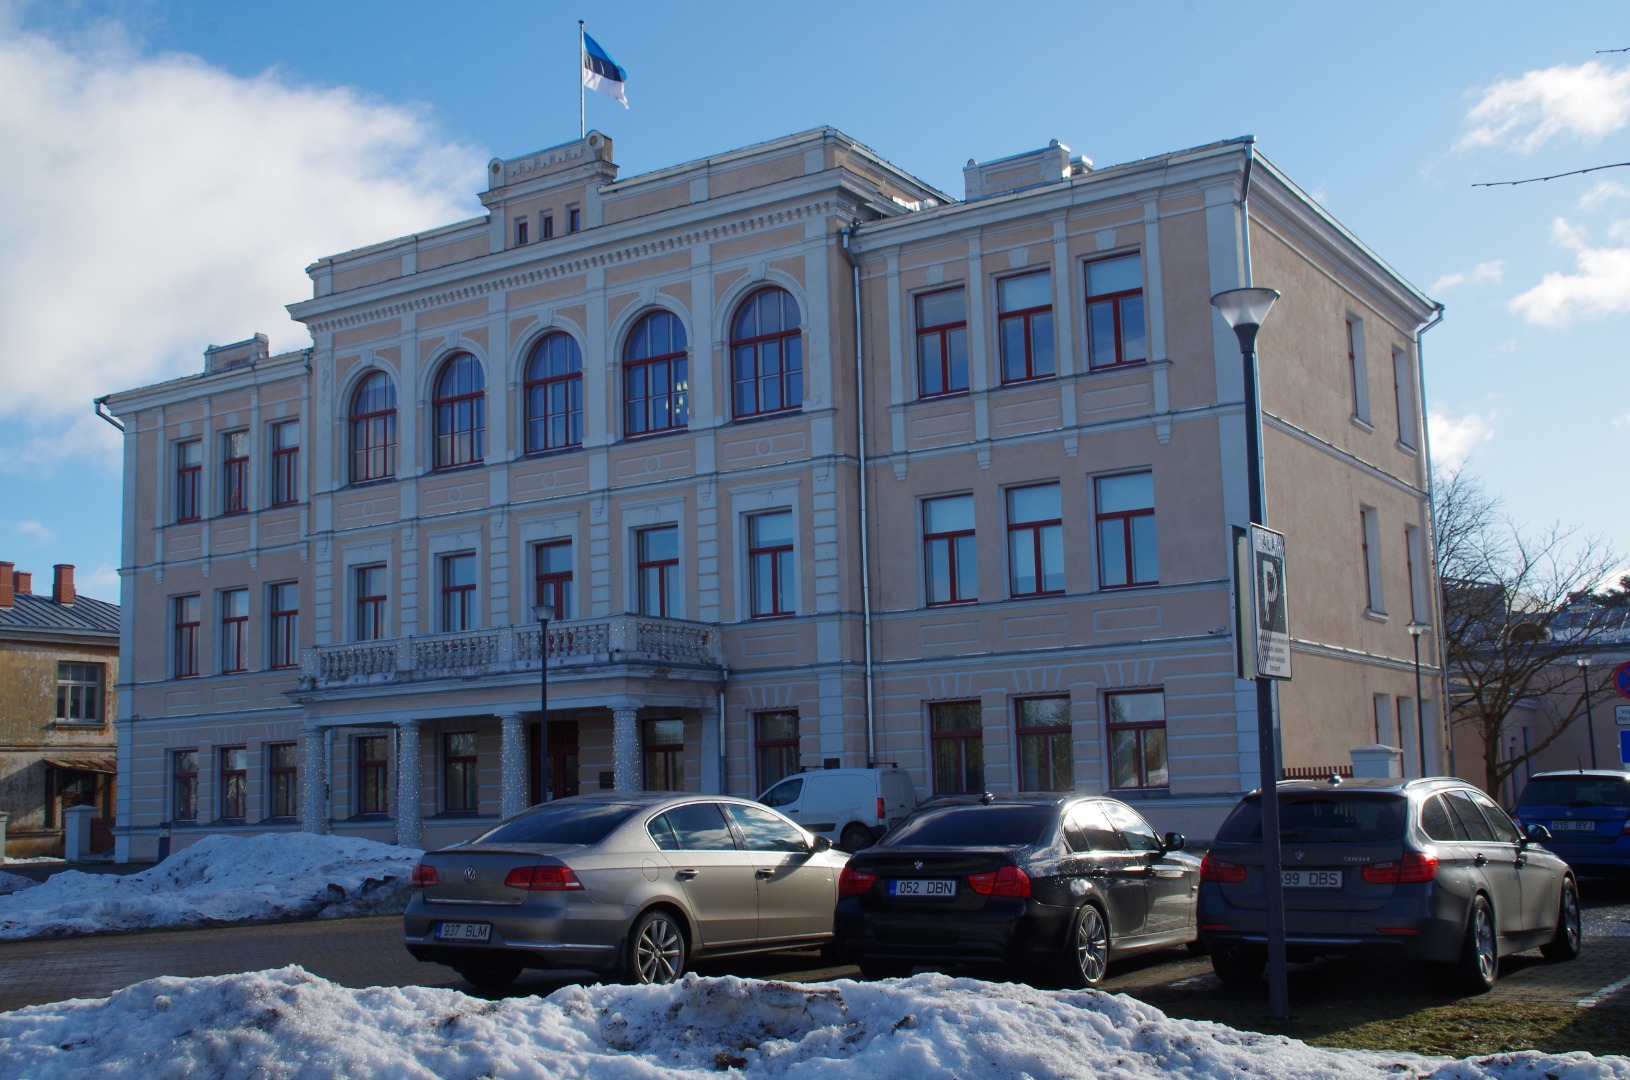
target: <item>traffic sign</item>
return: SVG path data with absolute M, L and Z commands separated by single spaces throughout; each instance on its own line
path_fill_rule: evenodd
M 1621 760 L 1621 764 L 1630 769 L 1630 730 L 1619 732 L 1619 744 Z
M 1613 681 L 1620 695 L 1630 699 L 1630 660 L 1616 667 L 1613 676 Z

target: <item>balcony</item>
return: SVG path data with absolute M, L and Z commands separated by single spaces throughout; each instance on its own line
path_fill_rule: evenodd
M 536 624 L 458 633 L 428 635 L 315 647 L 304 651 L 301 689 L 312 690 L 383 684 L 405 684 L 538 671 L 541 633 Z M 720 632 L 711 625 L 625 614 L 606 618 L 551 622 L 548 629 L 547 654 L 550 671 L 595 667 L 608 674 L 622 665 L 722 666 Z

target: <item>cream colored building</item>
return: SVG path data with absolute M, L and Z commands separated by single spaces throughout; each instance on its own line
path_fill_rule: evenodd
M 1254 689 L 1234 676 L 1229 527 L 1246 522 L 1242 358 L 1209 297 L 1253 280 L 1284 293 L 1259 340 L 1269 525 L 1287 535 L 1294 678 L 1281 686 L 1284 764 L 1325 768 L 1414 727 L 1410 621 L 1433 622 L 1418 335 L 1438 311 L 1241 139 L 1100 169 L 1061 146 L 967 168 L 963 201 L 937 191 L 829 127 L 621 180 L 604 134 L 490 165 L 486 216 L 316 261 L 313 296 L 289 308 L 312 331 L 311 349 L 272 357 L 261 338 L 208 351 L 203 374 L 109 396 L 100 403 L 126 430 L 120 853 L 137 860 L 215 829 L 305 828 L 436 846 L 541 798 L 538 716 L 545 691 L 553 793 L 662 786 L 753 794 L 794 768 L 893 762 L 911 771 L 920 791 L 1055 788 L 1116 792 L 1161 826 L 1204 835 L 1257 775 Z M 1443 725 L 1428 700 L 1428 767 L 1440 769 Z M 540 673 L 539 599 L 557 605 Z

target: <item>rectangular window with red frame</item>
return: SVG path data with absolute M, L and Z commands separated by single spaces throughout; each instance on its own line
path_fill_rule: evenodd
M 471 551 L 440 556 L 441 631 L 446 633 L 461 632 L 475 629 L 477 625 L 477 571 L 475 555 Z
M 573 556 L 572 541 L 568 539 L 539 542 L 534 549 L 534 604 L 546 605 L 552 609 L 551 619 L 566 620 L 574 618 Z
M 796 613 L 796 597 L 794 563 L 794 534 L 793 515 L 789 510 L 751 515 L 748 519 L 748 551 L 751 617 L 760 618 L 787 616 Z
M 929 606 L 975 602 L 978 597 L 974 500 L 972 495 L 964 494 L 923 500 L 923 556 L 925 572 L 925 598 Z
M 930 702 L 929 710 L 931 750 L 935 794 L 977 793 L 984 791 L 983 734 L 982 707 L 978 701 Z
M 298 619 L 299 615 L 298 582 L 280 582 L 267 586 L 268 616 L 268 667 L 272 669 L 284 669 L 296 667 L 299 663 Z
M 219 668 L 222 674 L 238 673 L 248 670 L 248 633 L 249 611 L 248 590 L 240 588 L 220 591 L 217 595 L 220 611 Z
M 220 770 L 220 814 L 223 819 L 242 821 L 247 817 L 248 793 L 247 781 L 248 773 L 248 752 L 246 746 L 224 747 L 219 750 Z
M 382 563 L 354 568 L 355 610 L 355 641 L 383 640 L 387 635 L 388 627 L 387 613 L 388 595 L 387 568 Z
M 1169 785 L 1166 724 L 1163 692 L 1159 690 L 1106 693 L 1105 706 L 1111 773 L 1111 786 L 1116 789 L 1163 788 Z
M 383 815 L 389 812 L 389 739 L 381 734 L 356 738 L 354 744 L 356 781 L 355 802 L 357 815 Z
M 222 514 L 231 515 L 246 513 L 249 509 L 248 486 L 250 458 L 249 451 L 249 433 L 245 429 L 222 434 Z
M 273 423 L 270 428 L 271 456 L 271 505 L 275 507 L 291 505 L 299 501 L 299 422 L 294 420 Z
M 656 617 L 682 617 L 681 601 L 683 584 L 679 571 L 678 529 L 671 525 L 639 530 L 636 537 L 637 555 L 638 614 Z
M 1149 358 L 1148 338 L 1145 323 L 1145 307 L 1141 253 L 1132 253 L 1087 262 L 1085 269 L 1089 366 L 1094 369 L 1146 362 Z
M 1094 481 L 1100 588 L 1107 589 L 1156 584 L 1159 580 L 1153 483 L 1150 471 L 1098 478 Z
M 1020 791 L 1068 791 L 1073 788 L 1072 733 L 1068 695 L 1017 699 L 1015 703 L 1015 728 L 1017 739 Z
M 918 393 L 921 398 L 966 392 L 969 388 L 969 369 L 965 288 L 959 286 L 920 295 L 915 298 Z
M 176 678 L 190 678 L 199 675 L 198 661 L 199 635 L 201 620 L 201 600 L 198 594 L 172 597 L 172 675 Z
M 448 813 L 476 813 L 479 809 L 478 776 L 478 761 L 475 732 L 455 732 L 444 735 L 443 749 L 444 789 L 444 810 Z
M 176 472 L 175 481 L 175 519 L 177 523 L 197 521 L 201 516 L 201 492 L 202 440 L 192 439 L 175 443 Z
M 199 789 L 197 755 L 196 749 L 182 749 L 171 752 L 172 779 L 172 800 L 171 819 L 177 821 L 196 821 L 198 814 L 198 793 Z
M 797 773 L 800 754 L 798 711 L 777 710 L 754 713 L 753 720 L 755 761 L 757 770 L 757 789 L 763 791 L 784 778 Z
M 998 325 L 1003 384 L 1053 377 L 1056 372 L 1051 271 L 1042 270 L 1000 280 L 997 284 L 999 311 Z
M 643 782 L 646 790 L 663 791 L 679 791 L 684 789 L 684 721 L 679 718 L 642 720 L 642 736 Z
M 270 819 L 293 819 L 299 815 L 298 750 L 296 742 L 266 744 L 268 778 L 266 814 Z
M 1065 588 L 1063 535 L 1059 484 L 1050 483 L 1010 489 L 1006 491 L 1010 586 L 1010 597 L 1021 597 L 1060 594 Z

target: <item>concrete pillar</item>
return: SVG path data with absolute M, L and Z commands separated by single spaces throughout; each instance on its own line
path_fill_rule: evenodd
M 304 762 L 301 772 L 302 792 L 302 831 L 326 835 L 331 831 L 330 808 L 330 768 L 327 731 L 317 727 L 303 728 Z
M 700 745 L 700 788 L 703 793 L 724 793 L 723 756 L 723 735 L 718 706 L 708 705 L 698 709 L 701 730 Z
M 421 740 L 421 723 L 416 720 L 408 720 L 398 725 L 398 775 L 396 843 L 401 846 L 417 848 L 422 846 L 423 832 L 420 782 L 421 772 L 420 752 Z
M 0 863 L 4 863 L 6 856 L 7 829 L 9 820 L 9 813 L 0 809 Z
M 89 852 L 92 819 L 97 815 L 97 807 L 80 805 L 67 808 L 63 811 L 64 825 L 64 859 L 70 864 L 84 861 Z
M 501 792 L 500 813 L 503 818 L 509 818 L 526 808 L 527 794 L 526 790 L 527 768 L 524 733 L 525 714 L 511 713 L 502 716 L 501 749 Z
M 638 722 L 636 707 L 614 707 L 612 711 L 614 722 L 613 764 L 615 775 L 615 789 L 621 791 L 641 790 L 644 786 Z
M 1401 748 L 1375 744 L 1350 749 L 1354 777 L 1368 777 L 1401 778 L 1403 774 L 1402 766 L 1403 752 Z

